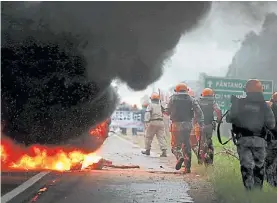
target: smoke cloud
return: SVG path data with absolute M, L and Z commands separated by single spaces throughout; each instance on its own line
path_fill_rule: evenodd
M 1 83 L 2 87 L 1 96 L 2 103 L 1 108 L 2 121 L 5 125 L 4 130 L 5 134 L 18 142 L 28 145 L 33 143 L 48 144 L 57 144 L 84 135 L 90 127 L 102 121 L 111 115 L 118 101 L 116 93 L 110 85 L 113 78 L 119 78 L 134 90 L 142 90 L 161 76 L 165 60 L 172 55 L 174 49 L 182 34 L 195 26 L 201 18 L 210 8 L 210 2 L 34 2 L 2 2 L 1 53 L 2 61 Z

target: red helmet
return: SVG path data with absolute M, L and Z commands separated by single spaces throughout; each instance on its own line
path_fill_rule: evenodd
M 214 94 L 213 90 L 209 88 L 205 88 L 202 92 L 201 96 L 203 97 L 207 97 L 215 95 Z
M 178 84 L 177 84 L 175 88 L 175 92 L 184 92 L 182 91 L 187 92 L 188 90 L 188 88 L 186 84 L 184 83 L 180 83 Z
M 152 93 L 151 97 L 149 98 L 152 100 L 159 100 L 160 98 L 159 94 L 157 93 Z

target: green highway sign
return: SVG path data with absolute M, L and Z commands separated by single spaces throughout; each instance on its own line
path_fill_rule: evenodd
M 207 76 L 205 79 L 205 86 L 214 90 L 233 91 L 243 91 L 243 87 L 244 88 L 247 81 L 248 80 L 238 79 L 237 79 L 214 77 Z M 273 93 L 273 81 L 269 81 L 261 80 L 262 83 L 264 88 L 264 92 L 267 93 Z
M 220 77 L 216 77 L 206 76 L 204 80 L 205 89 L 206 88 L 212 88 L 215 93 L 215 98 L 217 103 L 223 112 L 227 111 L 230 107 L 231 103 L 231 95 L 233 95 L 239 98 L 242 98 L 246 96 L 244 89 L 247 80 L 239 79 L 235 79 Z M 270 99 L 273 92 L 273 81 L 271 81 L 261 80 L 262 83 L 264 88 L 264 94 L 265 100 L 269 100 Z

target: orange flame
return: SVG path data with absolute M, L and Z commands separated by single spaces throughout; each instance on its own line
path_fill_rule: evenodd
M 75 165 L 81 164 L 81 168 L 83 169 L 91 165 L 100 161 L 101 157 L 94 153 L 86 153 L 79 149 L 74 149 L 69 147 L 65 147 L 57 146 L 53 147 L 38 145 L 33 145 L 27 148 L 16 144 L 9 139 L 2 136 L 1 141 L 1 166 L 2 170 L 15 170 L 19 169 L 28 170 L 49 170 L 64 171 L 69 170 Z M 94 136 L 102 137 L 106 138 L 108 131 L 107 124 L 108 123 L 104 122 L 94 128 L 95 129 L 90 130 L 90 134 Z

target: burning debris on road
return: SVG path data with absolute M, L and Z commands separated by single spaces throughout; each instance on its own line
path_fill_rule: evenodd
M 9 170 L 7 171 L 16 170 L 26 170 L 30 171 L 39 170 L 70 171 L 76 170 L 93 169 L 100 170 L 104 167 L 119 168 L 124 169 L 135 168 L 139 168 L 139 166 L 121 166 L 113 165 L 111 161 L 104 159 L 100 156 L 95 153 L 88 152 L 69 145 L 70 146 L 52 146 L 34 145 L 27 147 L 16 143 L 9 138 L 2 135 L 1 138 L 1 165 L 2 171 Z M 108 134 L 108 125 L 106 121 L 89 130 L 89 134 L 102 142 L 105 140 Z
M 80 168 L 83 169 L 95 163 L 98 163 L 102 158 L 95 153 L 86 153 L 80 150 L 65 147 L 61 147 L 53 146 L 53 147 L 37 145 L 33 145 L 29 147 L 24 147 L 20 145 L 14 143 L 9 139 L 2 136 L 1 143 L 1 164 L 2 170 L 51 170 L 64 171 L 69 170 L 76 165 L 80 165 Z
M 2 135 L 1 140 L 1 164 L 2 170 L 53 170 L 62 171 L 71 170 L 75 168 L 84 169 L 95 164 L 96 164 L 103 159 L 95 153 L 93 153 L 74 147 L 74 145 L 60 146 L 51 146 L 33 145 L 27 147 L 16 143 L 9 138 Z M 90 137 L 95 137 L 102 144 L 106 138 L 108 134 L 108 125 L 106 121 L 89 130 Z

